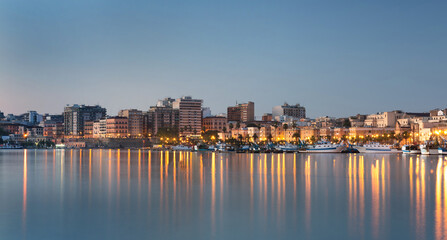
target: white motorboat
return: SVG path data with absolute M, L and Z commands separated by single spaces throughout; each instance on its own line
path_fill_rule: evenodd
M 304 151 L 302 152 L 313 153 L 340 153 L 344 150 L 346 149 L 346 145 L 342 143 L 338 144 L 333 144 L 329 142 L 323 141 L 319 142 L 315 143 L 317 144 L 306 146 Z
M 399 150 L 394 148 L 393 147 L 392 145 L 388 145 L 376 143 L 369 143 L 371 144 L 366 144 L 354 146 L 353 147 L 359 151 L 361 153 L 398 153 L 403 152 Z

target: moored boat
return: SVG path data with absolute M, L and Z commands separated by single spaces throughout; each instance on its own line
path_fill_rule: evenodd
M 420 147 L 421 154 L 426 155 L 435 155 L 439 154 L 438 149 L 436 148 L 429 147 L 431 146 L 427 144 L 421 144 Z
M 405 145 L 403 146 L 402 147 L 402 153 L 407 154 L 420 154 L 421 152 L 417 145 Z
M 441 147 L 439 147 L 438 150 L 438 154 L 447 155 L 447 148 Z
M 340 153 L 344 150 L 346 149 L 346 145 L 342 143 L 337 144 L 333 144 L 329 142 L 324 142 L 318 142 L 315 144 L 306 146 L 304 151 L 302 152 L 313 153 Z
M 180 145 L 175 145 L 177 146 L 173 146 L 171 149 L 175 151 L 188 151 L 192 150 L 192 148 L 188 146 Z
M 280 145 L 276 146 L 276 150 L 284 152 L 298 152 L 298 146 L 288 143 L 284 145 Z
M 371 144 L 367 144 L 352 146 L 356 149 L 361 153 L 398 153 L 403 152 L 399 150 L 394 148 L 393 147 L 392 145 L 388 145 L 376 143 L 369 143 Z

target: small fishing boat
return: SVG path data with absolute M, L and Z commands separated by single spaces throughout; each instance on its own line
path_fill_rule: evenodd
M 421 154 L 426 155 L 435 155 L 439 154 L 438 148 L 434 148 L 432 147 L 428 144 L 421 144 L 420 147 Z
M 442 147 L 438 147 L 438 154 L 447 155 L 447 148 Z
M 402 147 L 402 153 L 405 154 L 420 154 L 421 152 L 417 145 L 405 145 L 403 146 Z

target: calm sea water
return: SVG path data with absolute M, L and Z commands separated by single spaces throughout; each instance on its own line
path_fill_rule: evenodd
M 166 152 L 123 150 L 1 150 L 0 155 L 0 239 L 227 239 L 446 239 L 447 232 L 447 158 L 440 156 L 424 156 L 341 154 L 257 154 Z

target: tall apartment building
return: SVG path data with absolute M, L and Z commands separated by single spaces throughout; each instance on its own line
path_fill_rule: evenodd
M 154 106 L 149 109 L 148 114 L 149 124 L 148 124 L 151 134 L 156 135 L 160 129 L 173 129 L 178 130 L 179 128 L 179 109 L 174 109 L 171 107 L 162 107 Z
M 305 107 L 304 107 L 299 104 L 294 105 L 290 105 L 286 103 L 282 104 L 284 105 L 273 107 L 272 112 L 273 117 L 285 115 L 285 116 L 289 116 L 300 119 L 302 118 L 306 118 L 306 111 Z
M 254 107 L 254 102 L 249 102 L 247 103 L 239 104 L 235 106 L 231 106 L 227 108 L 227 117 L 228 121 L 247 122 L 253 121 L 255 120 Z
M 236 106 L 232 106 L 227 108 L 227 120 L 230 122 L 236 121 L 239 122 L 241 121 L 241 112 L 240 107 Z
M 106 116 L 106 109 L 99 106 L 100 105 L 92 106 L 78 105 L 76 104 L 71 106 L 66 106 L 64 109 L 64 131 L 65 135 L 78 136 L 83 136 L 84 132 L 84 121 L 93 121 L 98 120 Z
M 151 106 L 147 114 L 147 124 L 148 132 L 153 135 L 156 135 L 160 129 L 175 129 L 177 132 L 179 128 L 179 109 L 173 109 L 173 103 L 175 99 L 170 98 L 166 98 L 158 101 L 156 106 Z
M 173 109 L 179 109 L 179 128 L 180 136 L 199 136 L 201 132 L 202 116 L 202 104 L 203 100 L 199 99 L 193 99 L 189 96 L 188 96 L 177 99 L 173 104 Z
M 141 137 L 143 133 L 143 112 L 139 110 L 135 109 L 126 109 L 124 110 L 120 110 L 118 114 L 119 117 L 126 117 L 128 120 L 128 133 L 130 137 Z

